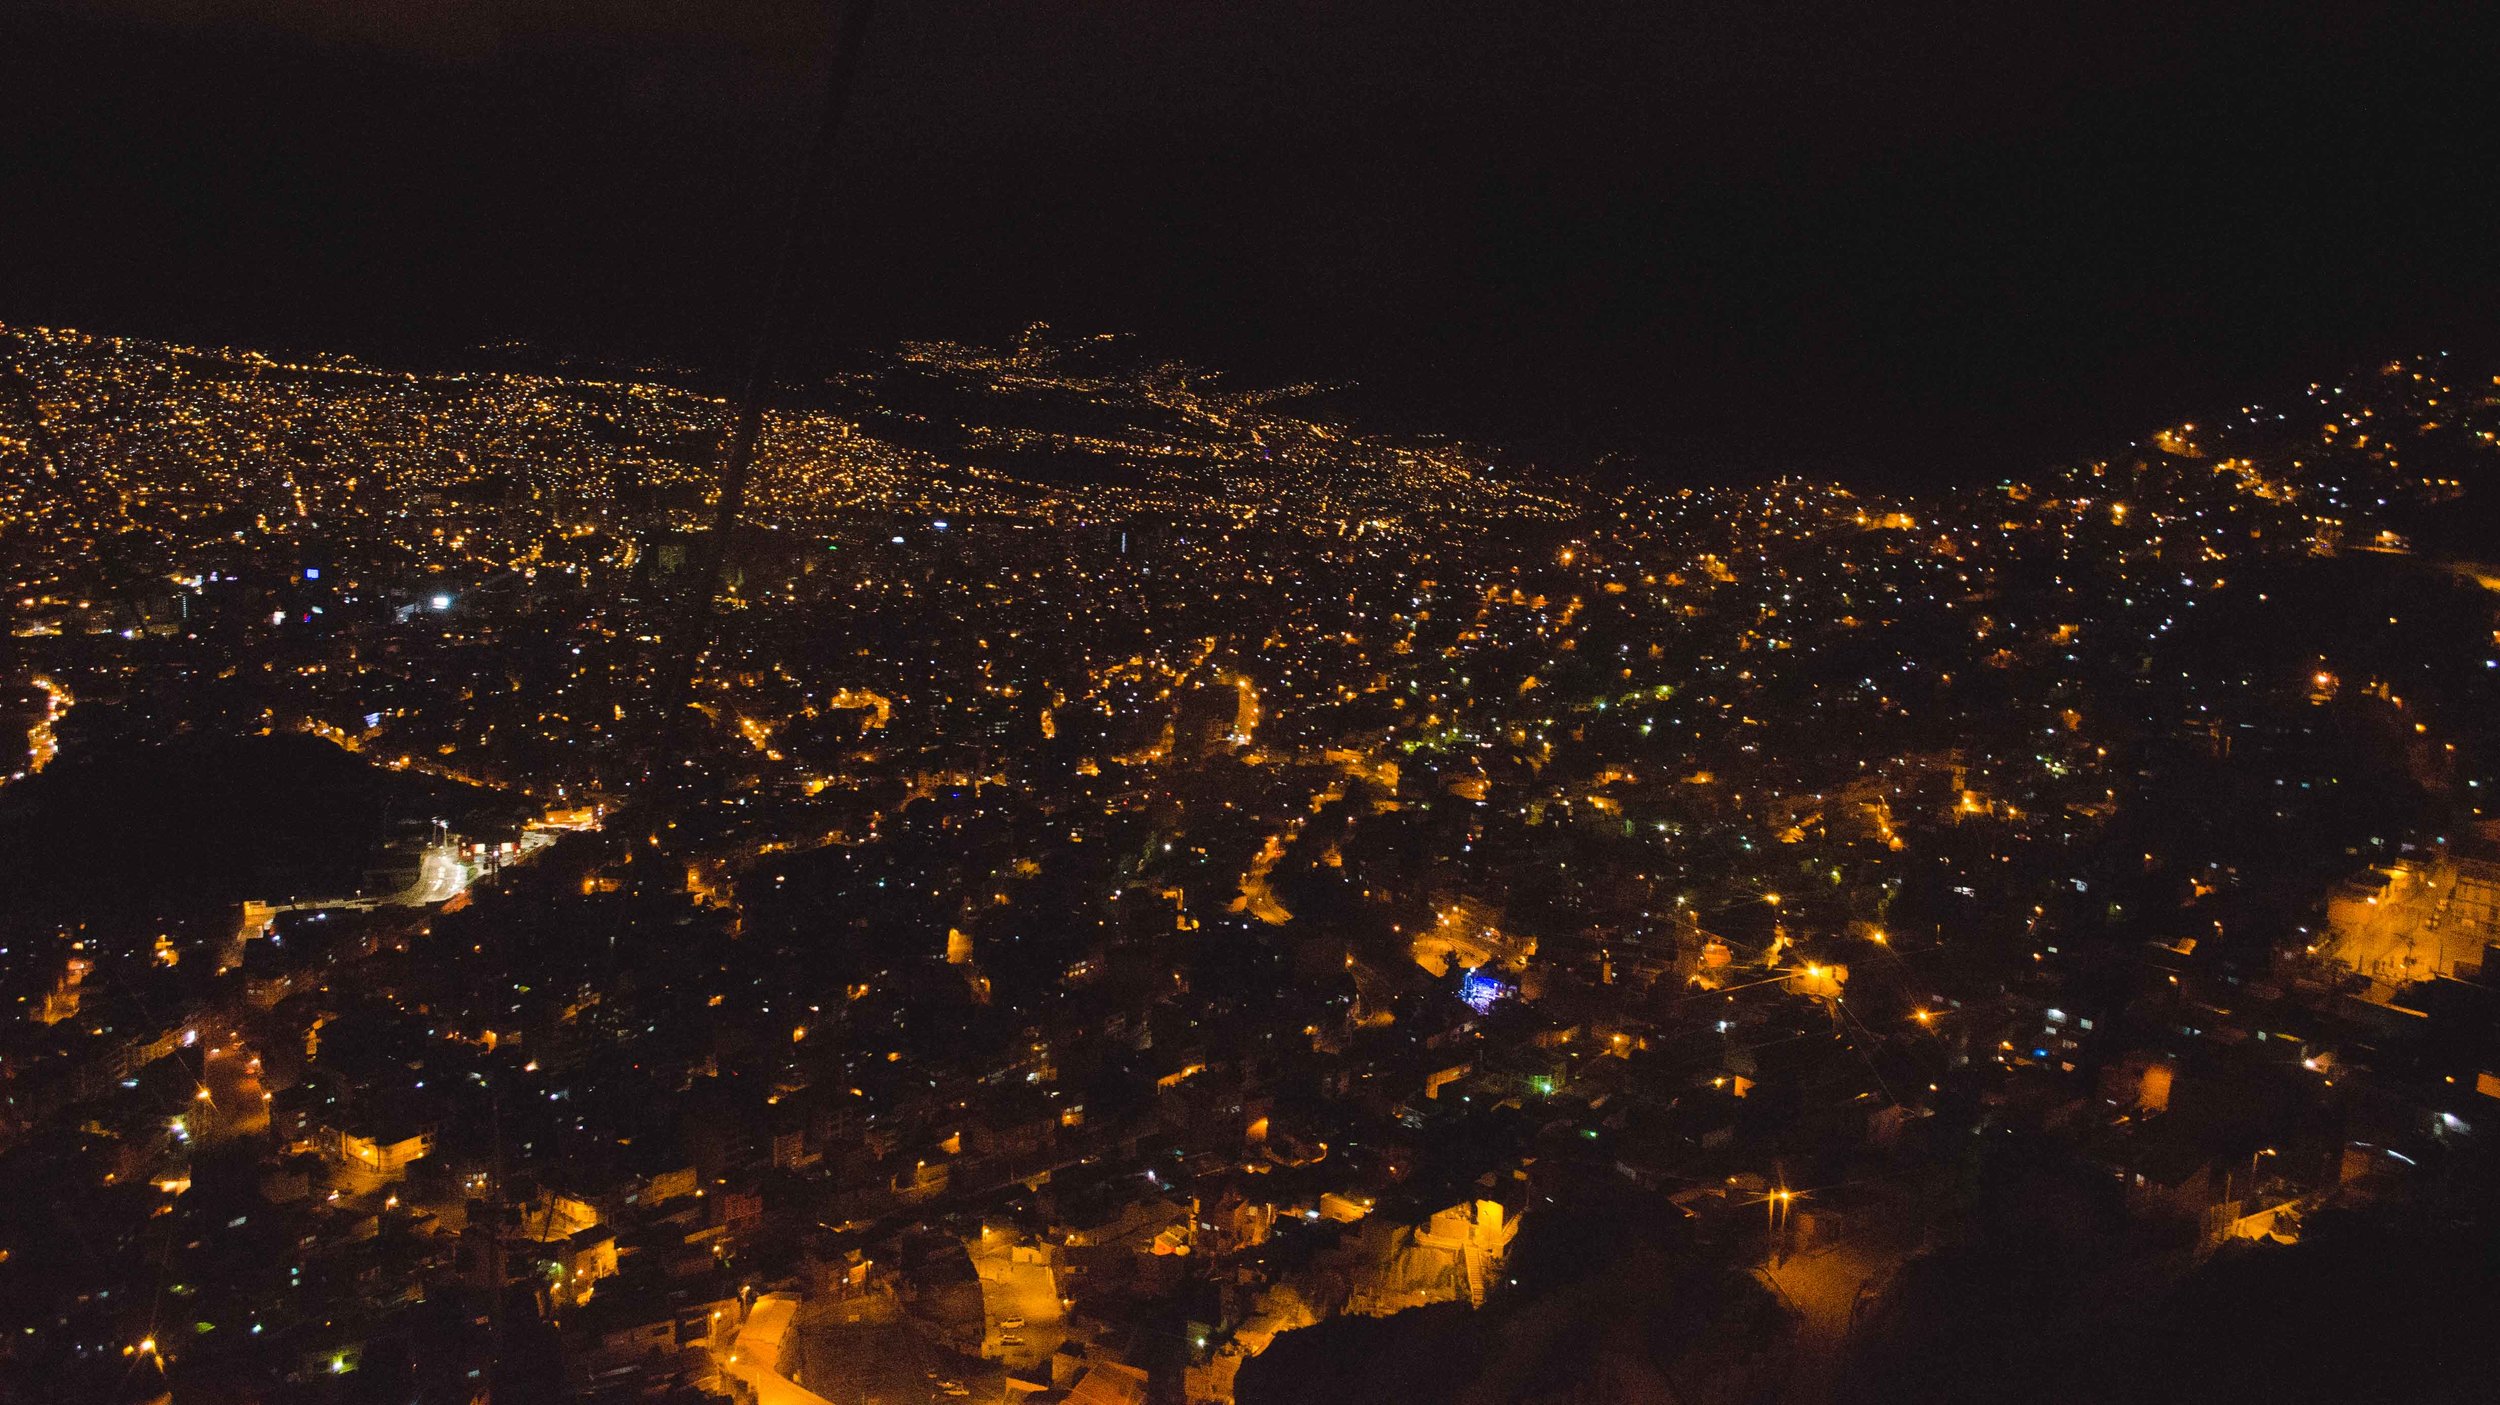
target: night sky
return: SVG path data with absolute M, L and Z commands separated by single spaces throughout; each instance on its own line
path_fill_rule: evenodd
M 2186 3 L 1931 5 L 1384 0 L 885 0 L 876 17 L 797 351 L 818 362 L 911 335 L 1005 336 L 1028 321 L 1138 333 L 1150 348 L 1269 378 L 1359 379 L 1385 416 L 1579 458 L 1609 450 L 1664 478 L 1788 468 L 1905 479 L 2017 471 L 2392 353 L 2494 350 L 2499 44 L 2467 7 Z M 0 321 L 429 357 L 509 336 L 604 354 L 724 364 L 742 335 L 832 7 L 800 0 L 16 0 L 0 18 Z

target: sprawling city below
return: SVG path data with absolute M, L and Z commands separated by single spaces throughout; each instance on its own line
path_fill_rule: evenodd
M 1365 426 L 1340 387 L 1264 387 L 1038 326 L 1006 348 L 920 342 L 771 396 L 741 519 L 713 535 L 727 400 L 699 374 L 484 347 L 455 370 L 0 326 L 0 1353 L 0 1400 L 1115 1404 L 2217 1399 L 2282 1378 L 2339 1399 L 2468 1399 L 2500 1216 L 2500 622 L 2499 375 L 2433 353 L 2357 368 L 1988 482 L 1922 492 L 1805 478 L 1649 479 Z

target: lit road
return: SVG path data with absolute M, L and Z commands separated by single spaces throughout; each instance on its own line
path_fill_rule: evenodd
M 1848 1340 L 1861 1294 L 1878 1290 L 1916 1247 L 1915 1239 L 1888 1222 L 1871 1225 L 1840 1240 L 1756 1268 L 1754 1274 L 1799 1314 L 1796 1354 L 1784 1399 L 1802 1402 L 1828 1399 L 1842 1352 Z
M 30 681 L 46 695 L 45 713 L 29 727 L 27 734 L 28 763 L 16 776 L 29 775 L 44 769 L 58 752 L 57 726 L 60 720 L 74 703 L 75 698 L 67 687 L 46 676 L 38 675 Z M 17 777 L 0 774 L 0 784 Z
M 212 1143 L 265 1135 L 269 1120 L 258 1058 L 238 1041 L 230 1040 L 209 1044 L 202 1054 L 202 1085 L 210 1094 L 200 1121 L 207 1141 Z
M 419 878 L 413 886 L 392 901 L 402 906 L 425 906 L 448 901 L 466 889 L 472 876 L 468 866 L 460 859 L 456 848 L 448 843 L 429 847 L 422 856 Z
M 798 1302 L 787 1295 L 776 1293 L 758 1299 L 737 1335 L 735 1345 L 722 1359 L 722 1370 L 753 1387 L 760 1405 L 832 1405 L 828 1400 L 778 1374 L 775 1369 L 791 1327 Z
M 986 1316 L 984 1353 L 1013 1367 L 1028 1367 L 1043 1361 L 1065 1340 L 1059 1289 L 1053 1269 L 1044 1263 L 1016 1262 L 1011 1239 L 985 1231 L 971 1247 L 971 1255 L 980 1281 Z M 1011 1334 L 1022 1339 L 1022 1345 L 1010 1345 L 1003 1340 Z

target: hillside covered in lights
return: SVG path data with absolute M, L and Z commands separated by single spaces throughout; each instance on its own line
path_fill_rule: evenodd
M 1920 494 L 1827 479 L 1629 482 L 1476 445 L 1367 430 L 1330 390 L 1251 387 L 1102 338 L 915 345 L 777 395 L 718 599 L 693 609 L 725 404 L 682 373 L 431 371 L 17 327 L 0 335 L 1 835 L 25 865 L 0 888 L 0 1365 L 112 1394 L 134 1378 L 233 1399 L 453 1398 L 490 1375 L 513 1398 L 995 1398 L 1130 1400 L 1805 1398 L 1844 1375 L 1862 1399 L 1916 1399 L 1917 1361 L 1961 1362 L 1946 1399 L 2064 1399 L 2130 1389 L 2129 1365 L 2004 1305 L 2053 1281 L 2062 1321 L 2120 1333 L 2218 1317 L 2334 1270 L 2402 1284 L 2392 1245 L 2476 1241 L 2499 1054 L 2484 949 L 2500 938 L 2500 569 L 2482 551 L 2500 480 L 2500 379 L 2436 356 L 2392 361 L 1988 480 Z

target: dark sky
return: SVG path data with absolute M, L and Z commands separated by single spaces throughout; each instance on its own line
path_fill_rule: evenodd
M 2020 467 L 2394 352 L 2495 349 L 2500 46 L 2473 13 L 2360 3 L 1606 3 L 1602 0 L 885 0 L 877 14 L 801 346 L 813 356 L 914 335 L 1005 335 L 1027 321 L 1141 333 L 1152 347 L 1265 376 L 1359 378 L 1394 414 L 1551 450 L 1621 448 L 1670 473 L 1739 467 L 1974 477 Z M 781 176 L 797 143 L 830 5 L 796 0 L 15 0 L 0 18 L 0 319 L 255 342 L 430 353 L 512 335 L 605 352 L 719 360 L 744 328 Z

